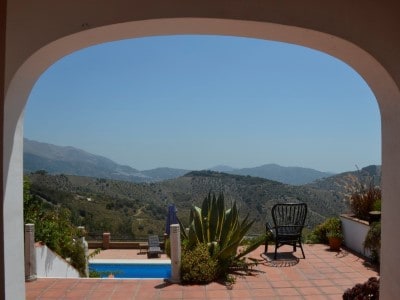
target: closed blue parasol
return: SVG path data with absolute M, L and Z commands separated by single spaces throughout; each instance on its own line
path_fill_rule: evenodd
M 174 204 L 170 204 L 168 207 L 168 211 L 166 223 L 166 227 L 165 231 L 168 236 L 170 233 L 170 225 L 173 224 L 178 224 L 177 211 L 177 210 Z

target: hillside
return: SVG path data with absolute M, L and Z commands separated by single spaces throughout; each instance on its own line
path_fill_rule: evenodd
M 300 201 L 308 203 L 309 211 L 307 219 L 307 227 L 312 228 L 326 217 L 338 214 L 346 210 L 346 202 L 333 192 L 306 186 L 292 186 L 273 181 L 255 177 L 234 175 L 208 171 L 190 172 L 178 178 L 155 183 L 135 183 L 129 182 L 68 175 L 50 175 L 43 172 L 38 172 L 28 175 L 32 185 L 32 192 L 47 202 L 68 207 L 72 212 L 73 220 L 76 225 L 85 225 L 90 232 L 110 231 L 115 235 L 132 236 L 132 231 L 135 238 L 145 237 L 150 233 L 162 234 L 164 230 L 167 207 L 169 203 L 175 203 L 178 209 L 178 215 L 184 224 L 188 224 L 189 210 L 193 204 L 199 205 L 210 190 L 216 193 L 224 192 L 227 204 L 232 201 L 237 202 L 242 217 L 249 213 L 256 221 L 251 231 L 256 234 L 264 231 L 266 216 L 274 203 Z
M 372 184 L 376 186 L 380 186 L 381 180 L 381 167 L 376 165 L 371 165 L 357 171 L 341 173 L 333 176 L 322 179 L 306 185 L 308 187 L 317 189 L 322 190 L 330 191 L 336 194 L 343 199 L 349 199 L 351 195 L 355 192 L 360 191 L 361 188 L 365 188 Z
M 309 228 L 313 227 L 328 216 L 336 215 L 347 210 L 347 203 L 344 201 L 333 192 L 317 189 L 310 187 L 286 185 L 278 182 L 255 177 L 235 175 L 206 171 L 196 171 L 174 180 L 167 181 L 160 183 L 162 190 L 170 196 L 181 210 L 188 211 L 188 202 L 199 205 L 209 191 L 213 191 L 217 193 L 223 192 L 228 200 L 234 200 L 237 202 L 240 212 L 243 216 L 248 213 L 257 220 L 256 225 L 257 231 L 264 229 L 266 216 L 274 204 L 280 202 L 295 202 L 299 201 L 308 203 L 309 213 L 307 223 Z
M 149 234 L 155 232 L 159 234 L 164 225 L 164 220 L 167 210 L 164 204 L 159 202 L 159 198 L 153 189 L 149 189 L 147 185 L 137 184 L 129 182 L 69 175 L 49 175 L 43 172 L 36 172 L 27 176 L 32 184 L 31 189 L 32 194 L 53 205 L 60 205 L 69 209 L 72 213 L 72 221 L 76 226 L 84 225 L 91 235 L 102 234 L 102 232 L 108 231 L 112 233 L 115 239 L 117 236 L 121 238 L 145 238 Z

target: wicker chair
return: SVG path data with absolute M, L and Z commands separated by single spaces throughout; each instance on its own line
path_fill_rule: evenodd
M 301 241 L 302 230 L 304 226 L 307 213 L 307 205 L 304 203 L 288 203 L 284 204 L 277 204 L 273 206 L 271 213 L 274 225 L 272 226 L 267 221 L 266 228 L 267 236 L 270 232 L 274 238 L 275 246 L 274 260 L 277 256 L 277 249 L 284 245 L 289 245 L 293 246 L 293 251 L 295 252 L 298 245 L 302 252 L 304 259 L 305 257 Z M 267 253 L 268 247 L 268 238 L 265 244 L 265 253 Z

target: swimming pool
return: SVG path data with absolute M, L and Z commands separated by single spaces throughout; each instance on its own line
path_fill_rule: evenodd
M 93 260 L 89 262 L 89 269 L 100 273 L 100 277 L 103 278 L 111 277 L 118 278 L 136 278 L 140 279 L 153 278 L 171 278 L 171 264 L 170 260 L 159 260 L 155 261 L 139 260 Z

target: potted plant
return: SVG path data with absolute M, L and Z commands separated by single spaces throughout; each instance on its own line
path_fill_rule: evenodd
M 329 245 L 331 250 L 336 251 L 340 250 L 341 244 L 342 244 L 343 236 L 342 231 L 332 230 L 327 232 L 327 236 Z
M 327 228 L 326 235 L 331 250 L 338 251 L 340 248 L 343 238 L 342 230 L 341 226 L 341 222 L 339 218 L 334 217 L 329 219 L 328 220 L 326 230 Z

